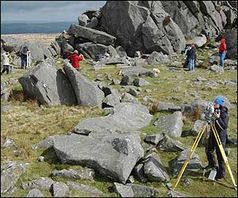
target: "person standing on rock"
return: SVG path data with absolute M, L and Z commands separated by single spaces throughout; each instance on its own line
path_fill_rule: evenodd
M 24 46 L 21 50 L 20 54 L 21 58 L 21 67 L 22 69 L 26 69 L 28 65 L 28 57 L 30 53 L 28 52 L 30 52 L 27 46 Z
M 10 54 L 8 52 L 4 52 L 2 55 L 3 69 L 1 73 L 1 74 L 5 73 L 6 70 L 7 74 L 9 74 L 10 68 Z
M 188 64 L 188 68 L 190 71 L 194 71 L 195 67 L 196 53 L 196 48 L 194 43 L 193 45 L 192 43 L 191 48 L 188 49 L 186 53 L 187 57 Z
M 72 54 L 67 58 L 71 61 L 70 62 L 75 69 L 79 71 L 80 67 L 80 61 L 81 61 L 85 60 L 84 56 L 81 54 L 79 55 L 77 50 L 74 50 L 73 54 Z
M 224 67 L 224 63 L 227 51 L 227 49 L 226 40 L 224 36 L 222 34 L 221 41 L 219 49 L 220 61 L 220 66 L 223 67 Z
M 224 106 L 225 102 L 225 101 L 223 97 L 219 96 L 215 98 L 214 105 L 214 116 L 215 120 L 214 123 L 222 144 L 222 145 L 225 150 L 225 147 L 227 135 L 228 122 L 229 122 L 228 108 Z M 215 178 L 216 180 L 220 180 L 224 178 L 225 176 L 225 164 L 221 153 L 214 135 L 211 131 L 210 134 L 207 141 L 208 141 L 206 146 L 205 149 L 208 161 L 208 166 L 205 167 L 205 169 L 214 168 L 215 166 L 215 162 L 213 153 L 215 149 L 216 153 L 218 162 L 217 174 Z

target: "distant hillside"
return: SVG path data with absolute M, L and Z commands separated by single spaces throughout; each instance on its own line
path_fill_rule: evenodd
M 1 23 L 1 34 L 13 34 L 30 33 L 58 33 L 64 31 L 62 30 L 67 30 L 72 22 L 54 22 L 50 23 Z

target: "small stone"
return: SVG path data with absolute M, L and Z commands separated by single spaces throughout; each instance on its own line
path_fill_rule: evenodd
M 44 160 L 44 156 L 39 156 L 38 159 L 39 162 L 43 162 Z

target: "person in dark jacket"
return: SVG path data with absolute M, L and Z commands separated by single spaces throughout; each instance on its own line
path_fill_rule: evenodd
M 219 96 L 215 98 L 214 105 L 214 119 L 215 117 L 214 123 L 222 144 L 222 145 L 225 150 L 225 147 L 227 135 L 228 122 L 229 122 L 228 108 L 224 106 L 225 101 L 223 97 Z M 208 144 L 206 147 L 206 153 L 209 164 L 206 168 L 211 168 L 215 167 L 215 162 L 213 152 L 214 154 L 214 150 L 216 150 L 216 152 L 218 163 L 217 174 L 215 178 L 217 180 L 223 179 L 224 178 L 226 173 L 225 168 L 225 164 L 218 146 L 214 135 L 211 131 L 208 140 Z
M 71 61 L 70 62 L 75 69 L 78 70 L 80 69 L 80 61 L 85 60 L 84 56 L 81 54 L 79 55 L 77 50 L 76 50 L 72 53 L 74 54 L 72 54 L 67 58 Z
M 195 44 L 192 44 L 190 49 L 186 52 L 188 64 L 188 68 L 190 71 L 194 71 L 195 67 L 196 53 L 196 49 Z

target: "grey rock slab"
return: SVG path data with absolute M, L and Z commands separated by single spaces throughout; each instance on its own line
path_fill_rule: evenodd
M 114 182 L 113 185 L 116 192 L 116 193 L 120 195 L 120 197 L 134 197 L 134 193 L 132 189 L 131 184 L 124 185 L 116 182 Z
M 136 98 L 132 95 L 128 93 L 123 93 L 121 98 L 121 102 L 126 102 L 135 103 L 139 103 L 138 99 Z
M 138 180 L 142 182 L 146 182 L 147 180 L 146 176 L 144 172 L 143 165 L 141 162 L 140 164 L 138 164 L 134 167 L 133 171 L 133 175 L 135 175 L 135 176 Z
M 33 180 L 28 182 L 22 183 L 22 186 L 24 190 L 28 189 L 32 189 L 36 188 L 42 190 L 47 190 L 49 191 L 51 187 L 54 182 L 51 178 L 45 177 L 41 177 L 41 178 Z
M 121 69 L 122 73 L 122 75 L 125 75 L 134 77 L 141 76 L 145 76 L 154 77 L 154 72 L 152 70 L 144 68 L 145 67 L 134 66 L 130 66 L 132 67 L 123 68 Z
M 104 95 L 103 93 L 99 88 L 96 83 L 89 80 L 74 68 L 73 68 L 71 64 L 67 62 L 65 62 L 65 68 L 67 76 L 68 76 L 73 88 L 74 89 L 78 104 L 80 105 L 91 106 L 97 106 L 100 108 L 101 108 L 103 97 L 104 99 Z
M 27 164 L 15 162 L 13 161 L 14 162 L 9 162 L 3 165 L 1 165 L 1 193 L 5 193 L 12 189 L 13 188 L 20 177 L 26 170 L 27 168 Z
M 164 135 L 162 140 L 158 143 L 157 147 L 161 150 L 169 152 L 172 152 L 181 151 L 185 149 L 182 143 L 177 140 L 175 140 L 175 139 L 168 136 L 169 135 Z
M 149 82 L 142 78 L 136 78 L 133 82 L 134 86 L 141 87 L 141 86 L 145 86 L 151 84 Z
M 145 174 L 148 179 L 148 181 L 168 181 L 170 179 L 168 174 L 161 161 L 158 155 L 154 153 L 153 153 L 149 155 L 145 158 L 143 169 Z
M 115 133 L 102 133 L 96 134 L 92 133 L 87 136 L 80 135 L 74 134 L 61 136 L 54 139 L 54 149 L 58 158 L 60 159 L 62 163 L 74 164 L 85 165 L 99 172 L 103 176 L 112 178 L 117 181 L 125 183 L 138 160 L 143 157 L 144 153 L 143 149 L 140 143 L 140 138 L 138 134 L 132 133 L 123 134 Z
M 53 140 L 55 136 L 53 135 L 54 136 L 50 136 L 36 144 L 32 146 L 34 150 L 35 149 L 44 149 L 45 150 L 52 147 L 53 145 Z
M 44 196 L 40 190 L 36 188 L 32 189 L 31 189 L 26 196 L 27 197 L 44 197 Z
M 85 14 L 81 14 L 78 18 L 78 22 L 80 26 L 85 26 L 89 23 L 87 22 L 90 21 L 89 17 Z
M 184 163 L 188 158 L 190 153 L 190 149 L 185 149 L 175 158 L 172 164 L 173 175 L 177 175 L 181 169 Z M 185 174 L 191 171 L 198 171 L 202 169 L 203 167 L 199 157 L 195 152 L 192 157 L 185 171 Z
M 119 183 L 114 182 L 114 188 L 116 192 L 121 196 L 119 197 L 157 197 L 159 194 L 159 190 L 155 188 L 146 186 L 145 185 L 133 184 L 128 184 L 124 185 Z
M 52 172 L 52 176 L 61 177 L 76 179 L 86 179 L 93 180 L 95 175 L 95 173 L 93 169 L 85 168 L 81 169 L 83 170 L 64 169 L 60 170 L 53 170 Z
M 150 143 L 156 145 L 165 137 L 161 134 L 154 134 L 152 135 L 147 135 L 144 139 L 145 142 Z
M 28 97 L 35 98 L 39 101 L 40 104 L 54 105 L 58 105 L 62 104 L 67 105 L 72 105 L 76 104 L 76 99 L 74 91 L 69 80 L 68 79 L 62 71 L 63 70 L 57 70 L 56 66 L 50 65 L 43 61 L 43 62 L 40 63 L 26 74 L 22 77 L 18 79 L 23 88 L 24 92 Z
M 55 182 L 54 184 L 53 182 L 51 189 L 52 187 L 52 192 L 54 193 L 52 193 L 54 197 L 66 197 L 69 193 L 69 188 L 65 183 L 59 182 Z
M 79 26 L 81 25 L 72 24 L 67 32 L 68 32 L 69 35 L 73 35 L 75 37 L 81 37 L 85 39 L 87 39 L 96 43 L 100 43 L 106 45 L 113 45 L 116 39 L 115 37 L 105 32 L 93 29 L 87 27 Z
M 210 68 L 210 70 L 218 73 L 223 73 L 224 72 L 224 68 L 220 66 L 216 65 L 212 65 Z
M 85 193 L 89 196 L 103 196 L 104 194 L 103 192 L 94 187 L 86 185 L 73 182 L 69 181 L 67 181 L 67 184 L 72 191 L 72 189 L 75 190 Z
M 168 135 L 172 137 L 180 137 L 182 133 L 183 122 L 182 117 L 182 113 L 179 111 L 177 111 L 172 114 L 159 117 L 157 120 L 156 119 L 153 125 L 157 127 L 159 129 L 160 133 L 163 133 Z
M 119 104 L 115 106 L 114 105 L 113 114 L 107 116 L 88 119 L 82 121 L 72 130 L 75 132 L 86 129 L 87 130 L 98 133 L 107 131 L 111 132 L 120 131 L 136 131 L 141 129 L 149 124 L 152 118 L 152 115 L 150 115 L 149 111 L 146 106 L 136 103 L 132 103 L 124 102 Z
M 169 62 L 169 58 L 168 55 L 166 55 L 160 52 L 160 53 L 156 51 L 153 51 L 146 61 L 147 61 L 149 65 L 157 65 L 163 63 Z

